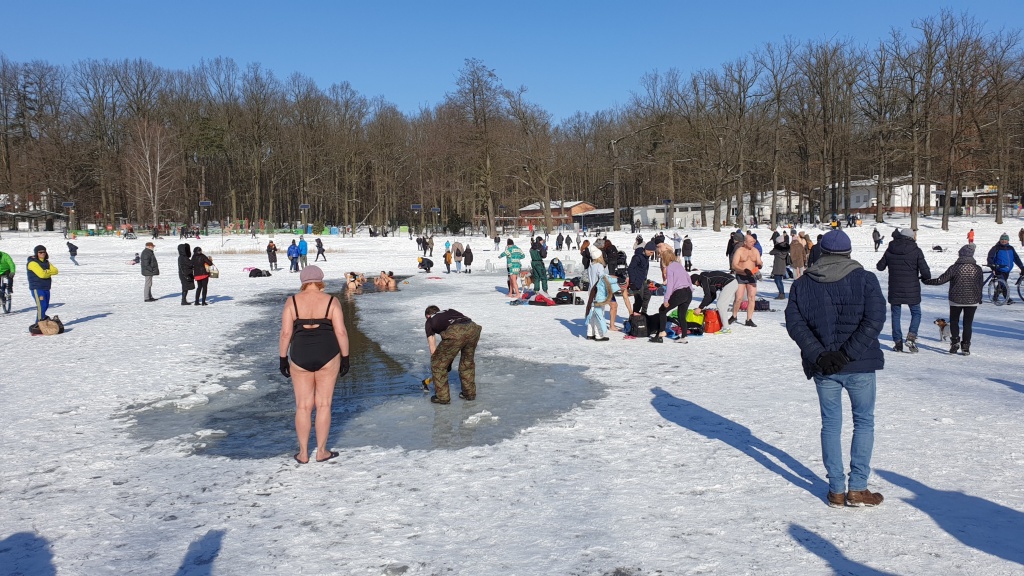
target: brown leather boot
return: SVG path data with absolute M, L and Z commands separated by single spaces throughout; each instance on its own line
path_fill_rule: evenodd
M 866 489 L 859 491 L 849 491 L 846 495 L 846 505 L 853 507 L 871 507 L 876 506 L 882 503 L 884 499 L 880 493 L 873 493 Z
M 827 501 L 829 506 L 835 508 L 843 508 L 846 504 L 845 493 L 833 493 L 829 490 L 827 497 Z

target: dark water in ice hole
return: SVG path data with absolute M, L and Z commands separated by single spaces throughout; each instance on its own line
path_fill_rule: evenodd
M 496 327 L 485 326 L 477 357 L 477 400 L 468 403 L 458 398 L 459 382 L 456 368 L 451 372 L 452 404 L 445 406 L 433 405 L 419 383 L 427 376 L 426 355 L 415 351 L 427 348 L 420 318 L 410 318 L 401 343 L 408 353 L 390 356 L 358 329 L 362 319 L 357 302 L 366 298 L 401 298 L 400 293 L 376 293 L 371 283 L 355 298 L 340 296 L 350 341 L 351 370 L 336 386 L 332 409 L 332 423 L 328 446 L 334 448 L 373 447 L 415 449 L 457 449 L 469 446 L 495 444 L 525 429 L 604 395 L 604 386 L 581 377 L 582 367 L 566 364 L 542 364 L 494 355 L 487 342 L 497 340 Z M 269 458 L 293 453 L 296 446 L 294 427 L 294 398 L 291 385 L 277 370 L 277 349 L 280 308 L 289 292 L 266 293 L 241 304 L 255 308 L 253 319 L 240 324 L 234 336 L 243 340 L 228 347 L 225 356 L 237 358 L 239 366 L 251 369 L 246 375 L 216 381 L 228 389 L 209 395 L 209 403 L 187 409 L 152 404 L 129 406 L 123 415 L 136 421 L 129 431 L 140 440 L 157 441 L 179 436 L 193 443 L 193 453 L 239 458 Z M 255 390 L 237 389 L 240 384 L 255 380 Z M 202 437 L 195 435 L 199 430 L 216 430 L 220 432 Z M 310 446 L 316 446 L 311 433 Z

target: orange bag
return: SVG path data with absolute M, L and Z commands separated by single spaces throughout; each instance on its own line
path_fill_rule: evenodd
M 706 309 L 704 315 L 704 333 L 718 333 L 723 327 L 720 315 L 716 309 Z

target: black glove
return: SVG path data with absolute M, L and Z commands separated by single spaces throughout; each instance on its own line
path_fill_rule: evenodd
M 841 371 L 850 360 L 842 351 L 826 351 L 819 355 L 816 364 L 823 375 L 832 375 Z
M 349 372 L 350 366 L 349 356 L 342 356 L 340 362 L 339 377 L 343 376 Z
M 279 369 L 282 375 L 286 377 L 290 377 L 290 368 L 289 361 L 287 356 L 283 356 L 279 358 Z

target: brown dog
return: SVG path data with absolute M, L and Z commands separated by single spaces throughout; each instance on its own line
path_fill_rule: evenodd
M 949 340 L 949 334 L 948 323 L 946 319 L 941 318 L 934 320 L 934 324 L 938 326 L 940 330 L 940 341 L 944 342 Z

